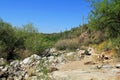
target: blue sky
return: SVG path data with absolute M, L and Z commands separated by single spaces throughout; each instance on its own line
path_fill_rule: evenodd
M 35 24 L 34 25 L 40 32 L 45 33 L 50 33 L 63 31 L 67 29 L 68 30 L 74 27 L 78 26 L 82 24 L 82 17 L 83 15 L 86 19 L 90 10 L 90 6 L 89 5 L 86 1 L 87 0 L 0 0 L 0 16 L 5 22 L 9 22 L 10 23 L 14 26 L 19 26 L 19 27 L 23 25 L 24 24 L 31 23 Z M 84 20 L 87 22 L 87 19 Z

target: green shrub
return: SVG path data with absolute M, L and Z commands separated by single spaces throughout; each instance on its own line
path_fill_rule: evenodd
M 120 36 L 116 37 L 118 38 L 112 38 L 113 48 L 114 48 L 116 52 L 115 57 L 120 60 Z

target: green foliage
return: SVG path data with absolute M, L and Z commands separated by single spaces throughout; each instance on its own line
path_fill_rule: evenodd
M 61 36 L 59 36 L 55 34 L 50 35 L 44 34 L 39 33 L 31 23 L 30 24 L 22 25 L 24 26 L 20 28 L 16 27 L 13 28 L 11 25 L 5 22 L 1 21 L 0 24 L 0 51 L 1 57 L 8 59 L 8 60 L 13 59 L 22 59 L 26 57 L 30 56 L 30 54 L 34 54 L 34 53 L 36 54 L 43 55 L 44 50 L 48 48 L 52 47 L 59 38 Z M 24 55 L 26 56 L 23 56 Z
M 14 45 L 15 43 L 14 30 L 13 30 L 11 25 L 8 23 L 1 21 L 0 22 L 0 54 L 2 54 L 3 56 L 0 57 L 4 57 L 8 59 L 12 58 L 13 56 Z M 10 56 L 11 54 L 12 56 Z M 5 57 L 4 55 L 5 54 Z
M 120 58 L 120 36 L 116 38 L 114 38 L 112 39 L 113 45 L 114 49 L 115 48 L 117 55 L 118 57 L 118 54 Z
M 43 35 L 38 32 L 32 24 L 26 24 L 28 25 L 23 25 L 23 28 L 19 29 L 17 27 L 18 31 L 17 29 L 16 34 L 18 37 L 17 37 L 19 42 L 24 43 L 22 45 L 24 49 L 28 50 L 32 52 L 32 54 L 37 54 L 42 55 L 42 53 L 45 49 L 49 47 L 49 45 L 52 45 L 50 44 L 49 44 L 47 40 L 46 41 L 47 38 L 43 36 Z
M 90 20 L 89 27 L 96 30 L 100 30 L 105 31 L 108 35 L 110 37 L 117 37 L 120 33 L 120 8 L 119 10 L 120 6 L 120 1 L 118 0 L 93 0 L 95 1 L 91 0 L 89 1 L 93 1 L 91 5 L 92 5 L 93 9 L 92 11 L 91 9 L 91 13 L 89 18 Z

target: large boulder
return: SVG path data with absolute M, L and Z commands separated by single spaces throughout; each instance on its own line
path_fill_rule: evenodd
M 30 57 L 32 58 L 36 60 L 42 59 L 41 58 L 41 57 L 35 54 L 34 54 Z
M 37 60 L 40 60 L 41 58 L 41 57 L 35 54 L 34 54 L 32 55 L 30 56 L 32 57 L 28 57 L 23 60 L 21 64 L 23 63 L 24 64 L 28 65 L 32 63 Z
M 23 61 L 22 60 L 23 64 L 28 64 L 32 63 L 32 59 L 29 57 L 27 59 L 26 57 Z M 22 63 L 21 62 L 21 64 L 22 64 Z

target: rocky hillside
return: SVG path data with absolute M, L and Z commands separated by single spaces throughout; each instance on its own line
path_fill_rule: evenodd
M 0 80 L 120 80 L 120 62 L 115 62 L 115 61 L 112 56 L 108 56 L 104 53 L 100 55 L 101 54 L 96 54 L 96 51 L 92 48 L 86 48 L 86 50 L 82 49 L 77 49 L 77 50 L 73 52 L 63 51 L 58 51 L 54 48 L 51 48 L 49 52 L 49 55 L 45 57 L 37 56 L 39 55 L 34 54 L 22 60 L 15 60 L 9 63 L 6 63 L 6 60 L 2 58 L 0 60 Z

